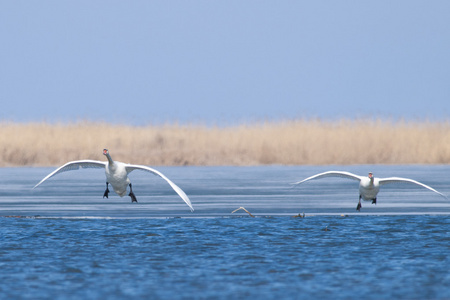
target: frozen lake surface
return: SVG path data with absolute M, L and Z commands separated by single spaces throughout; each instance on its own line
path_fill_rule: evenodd
M 64 173 L 52 178 L 36 189 L 30 189 L 55 168 L 4 168 L 0 169 L 0 267 L 0 298 L 25 299 L 186 299 L 274 298 L 291 299 L 390 299 L 394 298 L 435 299 L 450 299 L 450 201 L 425 189 L 411 185 L 383 186 L 376 206 L 364 201 L 360 213 L 355 211 L 358 198 L 358 182 L 342 179 L 318 180 L 293 188 L 289 184 L 325 170 L 341 170 L 363 175 L 371 171 L 378 177 L 400 176 L 418 180 L 449 196 L 449 166 L 353 166 L 297 167 L 270 166 L 266 167 L 163 167 L 157 168 L 183 189 L 191 199 L 196 212 L 192 213 L 164 180 L 151 174 L 134 171 L 130 176 L 139 203 L 132 204 L 129 197 L 120 198 L 112 192 L 109 199 L 102 198 L 105 187 L 104 171 L 98 170 L 82 170 Z M 242 211 L 231 215 L 232 210 L 244 206 L 257 218 L 252 218 Z M 292 217 L 305 212 L 306 218 Z
M 50 179 L 34 190 L 33 186 L 55 168 L 0 168 L 0 175 L 3 180 L 0 184 L 0 215 L 42 216 L 51 217 L 98 217 L 127 218 L 168 217 L 173 216 L 184 217 L 229 216 L 234 209 L 243 206 L 253 214 L 264 216 L 306 214 L 415 214 L 450 214 L 450 201 L 426 189 L 411 184 L 391 185 L 383 186 L 378 196 L 377 206 L 365 201 L 360 213 L 355 212 L 358 199 L 358 182 L 346 179 L 332 178 L 311 181 L 293 188 L 290 184 L 315 174 L 332 169 L 349 171 L 362 176 L 371 171 L 378 177 L 400 176 L 415 179 L 433 187 L 446 195 L 450 195 L 449 166 L 353 166 L 297 167 L 271 166 L 267 167 L 163 167 L 157 168 L 183 189 L 190 198 L 195 210 L 192 214 L 189 209 L 164 180 L 146 172 L 134 171 L 129 175 L 139 203 L 132 205 L 129 196 L 121 198 L 111 191 L 109 200 L 102 198 L 105 187 L 105 172 L 96 168 L 62 173 Z

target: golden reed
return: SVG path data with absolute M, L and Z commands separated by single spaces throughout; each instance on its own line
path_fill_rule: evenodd
M 298 120 L 296 121 L 270 122 L 224 127 L 212 127 L 196 125 L 177 125 L 145 126 L 141 127 L 88 122 L 79 122 L 71 124 L 29 123 L 0 123 L 0 166 L 56 166 L 72 160 L 85 159 L 104 160 L 101 149 L 108 148 L 114 159 L 131 163 L 150 165 L 255 165 L 272 164 L 295 165 L 357 164 L 450 164 L 450 123 L 425 121 L 411 122 L 400 121 L 396 122 L 385 121 L 343 120 L 338 121 Z

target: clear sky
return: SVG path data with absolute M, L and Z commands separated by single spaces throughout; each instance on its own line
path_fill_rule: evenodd
M 19 1 L 0 1 L 0 120 L 15 121 L 76 121 L 82 119 L 143 125 L 167 122 L 221 124 L 302 118 L 340 119 L 368 118 L 448 120 L 450 115 L 450 1 L 298 1 L 67 1 Z

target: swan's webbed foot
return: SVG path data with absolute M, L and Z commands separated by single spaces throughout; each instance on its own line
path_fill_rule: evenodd
M 359 211 L 360 211 L 361 207 L 362 207 L 361 204 L 361 198 L 362 198 L 360 194 L 359 199 L 359 200 L 356 210 Z
M 108 187 L 109 183 L 107 181 L 106 184 L 106 189 L 104 193 L 103 198 L 106 198 L 104 197 L 108 198 L 108 195 L 110 191 L 109 191 Z
M 376 204 L 377 203 L 377 199 L 375 198 L 373 199 L 372 200 L 372 204 Z
M 135 195 L 132 190 L 132 185 L 131 183 L 129 184 L 130 190 L 129 196 L 131 197 L 131 201 L 132 203 L 136 202 L 136 203 L 138 202 Z
M 136 197 L 133 192 L 130 192 L 129 195 L 131 198 L 132 203 L 137 202 L 135 203 L 139 202 L 137 201 Z

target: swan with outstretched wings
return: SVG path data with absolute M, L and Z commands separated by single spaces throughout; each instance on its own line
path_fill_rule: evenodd
M 294 185 L 302 184 L 307 181 L 312 180 L 328 177 L 340 177 L 349 179 L 359 181 L 359 201 L 356 209 L 360 212 L 361 204 L 361 199 L 368 201 L 372 201 L 372 204 L 376 204 L 377 199 L 377 195 L 380 189 L 380 185 L 395 183 L 409 183 L 421 186 L 434 192 L 442 196 L 447 199 L 445 195 L 441 193 L 429 186 L 412 179 L 396 177 L 380 178 L 375 178 L 371 172 L 367 176 L 362 176 L 356 175 L 352 173 L 343 171 L 328 171 L 326 172 L 320 173 L 307 178 L 301 181 L 294 183 Z
M 103 149 L 103 153 L 107 158 L 107 162 L 92 160 L 81 160 L 68 162 L 51 173 L 41 180 L 33 189 L 40 185 L 49 178 L 66 171 L 77 170 L 81 168 L 101 168 L 105 170 L 107 180 L 106 183 L 106 189 L 103 196 L 104 198 L 108 198 L 109 190 L 109 183 L 113 188 L 113 190 L 121 197 L 125 196 L 129 186 L 130 189 L 129 195 L 131 198 L 132 202 L 137 202 L 136 197 L 132 190 L 132 185 L 130 180 L 127 175 L 134 170 L 140 170 L 152 173 L 162 178 L 169 183 L 169 184 L 188 206 L 193 211 L 194 211 L 193 207 L 188 197 L 185 192 L 160 172 L 152 168 L 141 165 L 135 165 L 114 161 L 112 159 L 107 149 Z

